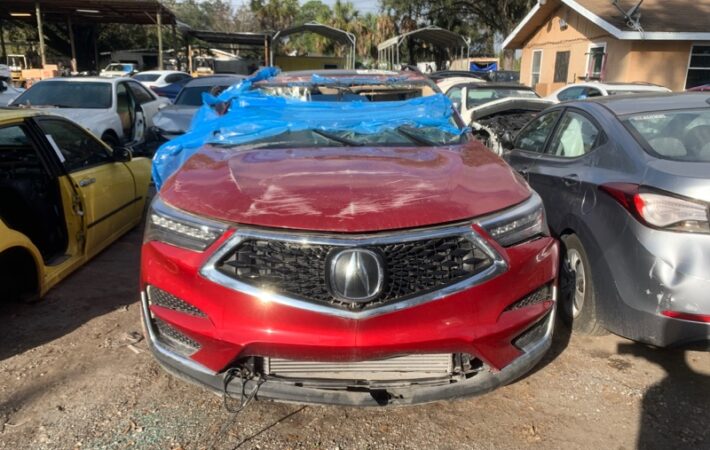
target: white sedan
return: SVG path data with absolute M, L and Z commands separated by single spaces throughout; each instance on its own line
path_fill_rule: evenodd
M 595 97 L 614 95 L 623 95 L 644 93 L 657 92 L 672 92 L 667 88 L 662 86 L 646 83 L 605 83 L 593 81 L 566 85 L 544 98 L 556 103 L 565 101 L 578 100 Z
M 54 78 L 38 82 L 12 102 L 11 106 L 46 108 L 54 113 L 68 118 L 78 123 L 111 146 L 134 145 L 144 142 L 145 130 L 153 126 L 153 117 L 163 105 L 169 105 L 169 100 L 157 96 L 138 82 L 127 78 L 80 77 L 82 78 Z
M 135 80 L 140 82 L 145 86 L 149 88 L 158 87 L 163 87 L 190 77 L 192 76 L 184 72 L 167 70 L 156 70 L 154 71 L 147 71 L 138 73 L 132 77 Z

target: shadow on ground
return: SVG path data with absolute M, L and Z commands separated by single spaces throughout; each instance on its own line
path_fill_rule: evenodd
M 664 378 L 646 391 L 643 397 L 637 448 L 642 450 L 651 449 L 691 449 L 710 448 L 710 429 L 707 424 L 710 419 L 710 376 L 695 371 L 689 363 L 689 358 L 705 358 L 710 356 L 704 352 L 692 352 L 676 349 L 659 349 L 640 344 L 629 343 L 618 345 L 618 353 L 630 355 L 644 359 L 659 366 L 665 373 Z
M 32 304 L 18 303 L 0 304 L 0 322 L 4 325 L 0 336 L 0 361 L 59 338 L 75 330 L 92 319 L 120 308 L 126 308 L 137 301 L 138 289 L 141 235 L 141 230 L 136 228 L 121 238 L 90 262 L 79 269 L 49 292 L 44 299 Z

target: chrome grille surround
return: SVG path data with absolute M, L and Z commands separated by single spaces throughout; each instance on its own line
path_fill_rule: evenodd
M 415 306 L 449 296 L 482 283 L 506 271 L 507 265 L 501 256 L 490 244 L 475 231 L 471 222 L 466 222 L 453 225 L 395 232 L 368 234 L 325 234 L 302 231 L 280 231 L 260 229 L 248 227 L 238 227 L 234 234 L 211 256 L 200 270 L 200 274 L 207 279 L 228 288 L 257 298 L 262 301 L 271 302 L 324 314 L 353 319 L 363 319 Z M 488 257 L 492 262 L 486 269 L 469 277 L 424 294 L 363 310 L 346 310 L 323 304 L 319 304 L 260 288 L 243 282 L 221 272 L 218 268 L 221 262 L 243 242 L 252 239 L 269 240 L 307 245 L 326 245 L 345 248 L 404 243 L 418 240 L 439 238 L 448 236 L 461 236 L 470 241 Z

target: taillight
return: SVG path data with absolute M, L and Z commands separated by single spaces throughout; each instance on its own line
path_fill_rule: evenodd
M 650 226 L 669 230 L 699 233 L 710 233 L 710 211 L 708 204 L 659 191 L 643 188 L 638 185 L 625 183 L 611 183 L 600 186 L 601 190 L 607 193 L 639 220 L 643 223 Z
M 706 315 L 680 312 L 675 311 L 665 310 L 660 313 L 666 316 L 672 318 L 684 320 L 691 321 L 706 323 L 710 323 L 710 315 Z

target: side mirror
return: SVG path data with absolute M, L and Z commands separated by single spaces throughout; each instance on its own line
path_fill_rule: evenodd
M 161 103 L 158 107 L 158 109 L 159 111 L 167 107 L 168 105 L 169 107 L 169 103 Z
M 114 161 L 119 162 L 123 162 L 123 163 L 131 161 L 132 157 L 132 150 L 127 147 L 115 147 L 113 150 L 113 155 Z
M 461 102 L 459 101 L 455 101 L 453 102 L 453 106 L 457 111 L 461 112 Z
M 5 81 L 1 81 L 0 79 L 0 93 L 3 92 L 5 92 L 8 88 L 8 86 Z
M 514 147 L 514 141 L 513 137 L 509 131 L 506 131 L 501 135 L 500 140 L 502 147 L 506 150 L 512 150 Z

